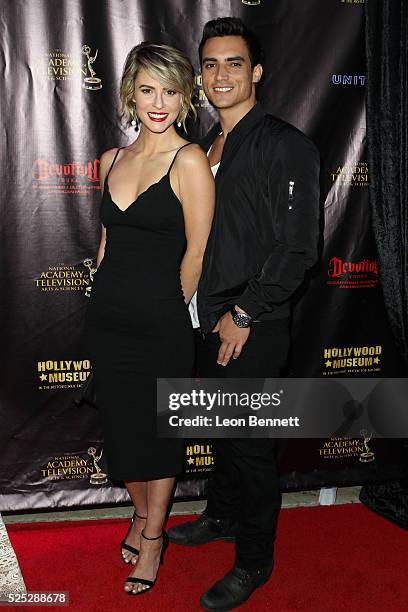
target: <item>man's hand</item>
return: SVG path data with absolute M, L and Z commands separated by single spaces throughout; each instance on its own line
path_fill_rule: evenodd
M 219 320 L 212 332 L 219 332 L 219 336 L 222 343 L 218 353 L 217 362 L 219 365 L 226 366 L 229 362 L 231 358 L 237 359 L 241 353 L 242 349 L 248 338 L 250 333 L 250 327 L 246 328 L 239 328 L 233 321 L 231 313 L 227 311 Z

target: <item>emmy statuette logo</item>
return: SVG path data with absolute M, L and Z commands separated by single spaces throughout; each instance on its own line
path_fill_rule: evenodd
M 85 77 L 82 87 L 85 89 L 93 91 L 102 89 L 101 79 L 95 76 L 96 73 L 92 66 L 96 59 L 98 54 L 98 48 L 92 58 L 91 53 L 91 48 L 85 44 L 82 48 L 82 53 L 86 56 L 87 60 L 88 73 L 90 76 Z
M 101 485 L 107 483 L 107 475 L 101 471 L 101 469 L 98 464 L 101 458 L 103 453 L 103 448 L 97 457 L 96 450 L 93 446 L 88 449 L 88 455 L 93 456 L 93 462 L 96 472 L 91 475 L 89 480 L 92 485 Z
M 372 435 L 372 433 L 369 434 L 367 430 L 363 429 L 360 432 L 360 433 L 364 440 L 363 443 L 365 448 L 365 452 L 361 453 L 359 459 L 360 462 L 367 463 L 371 462 L 375 460 L 375 456 L 374 452 L 371 451 L 368 445 L 368 443 L 371 439 Z
M 89 276 L 91 284 L 91 285 L 86 288 L 85 292 L 85 296 L 89 298 L 91 293 L 93 280 L 94 280 L 94 276 L 97 271 L 97 268 L 93 267 L 93 260 L 89 258 L 88 258 L 83 261 L 83 265 L 87 268 L 89 269 Z

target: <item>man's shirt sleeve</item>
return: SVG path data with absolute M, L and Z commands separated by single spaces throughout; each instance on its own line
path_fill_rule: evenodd
M 312 142 L 299 132 L 291 130 L 281 139 L 280 163 L 272 167 L 268 174 L 268 189 L 269 207 L 275 233 L 273 246 L 260 272 L 250 279 L 245 290 L 236 303 L 255 320 L 262 312 L 271 312 L 278 306 L 289 300 L 295 291 L 303 283 L 305 271 L 314 264 L 317 258 L 317 247 L 319 231 L 319 154 Z

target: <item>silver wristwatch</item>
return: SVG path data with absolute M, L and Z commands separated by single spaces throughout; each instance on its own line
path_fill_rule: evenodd
M 238 327 L 243 328 L 249 328 L 253 320 L 249 315 L 239 312 L 234 308 L 236 307 L 232 307 L 230 311 L 234 322 Z

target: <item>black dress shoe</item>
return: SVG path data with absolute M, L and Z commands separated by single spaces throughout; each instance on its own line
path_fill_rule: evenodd
M 235 533 L 238 527 L 237 523 L 231 525 L 231 521 L 227 519 L 213 519 L 204 513 L 196 520 L 184 523 L 168 529 L 168 536 L 170 541 L 177 544 L 193 546 L 219 540 L 223 540 L 229 542 L 235 542 Z
M 267 582 L 271 575 L 273 567 L 273 563 L 267 567 L 260 570 L 246 570 L 235 566 L 220 580 L 213 585 L 200 599 L 201 606 L 206 610 L 212 612 L 222 612 L 234 609 L 244 603 L 257 588 Z

